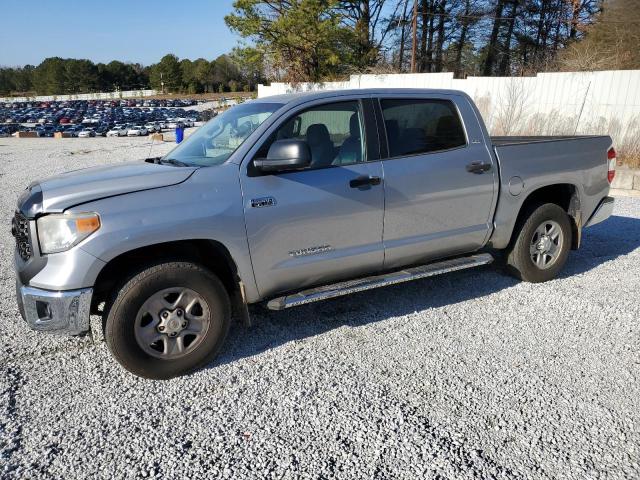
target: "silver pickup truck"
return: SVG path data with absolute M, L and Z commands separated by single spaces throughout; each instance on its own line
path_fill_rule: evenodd
M 277 310 L 373 288 L 482 265 L 499 258 L 513 274 L 524 281 L 541 282 L 555 278 L 571 250 L 580 246 L 582 228 L 604 220 L 612 213 L 613 201 L 608 195 L 617 159 L 608 136 L 572 137 L 490 137 L 471 98 L 457 91 L 381 89 L 307 93 L 263 98 L 236 106 L 207 123 L 164 157 L 71 172 L 31 184 L 19 198 L 12 229 L 16 240 L 17 298 L 21 314 L 32 329 L 74 335 L 88 333 L 105 339 L 112 354 L 127 369 L 140 376 L 161 379 L 183 374 L 211 361 L 220 350 L 233 317 L 250 324 L 248 304 L 263 303 L 268 309 Z

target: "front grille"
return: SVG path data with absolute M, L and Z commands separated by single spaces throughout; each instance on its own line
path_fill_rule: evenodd
M 26 261 L 30 259 L 32 255 L 32 248 L 29 230 L 29 222 L 26 217 L 19 212 L 16 212 L 15 216 L 12 222 L 12 233 L 14 234 L 16 241 L 16 246 L 19 254 L 24 261 Z

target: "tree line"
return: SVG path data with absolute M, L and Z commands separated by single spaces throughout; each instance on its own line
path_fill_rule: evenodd
M 146 89 L 151 88 L 166 92 L 197 93 L 253 90 L 257 82 L 262 80 L 260 73 L 251 68 L 250 60 L 245 60 L 241 48 L 228 55 L 222 55 L 211 61 L 201 58 L 195 60 L 181 59 L 172 54 L 167 54 L 157 63 L 146 67 L 136 63 L 125 63 L 117 60 L 107 63 L 97 63 L 84 59 L 65 59 L 57 57 L 48 58 L 36 66 L 28 65 L 12 68 L 0 68 L 0 95 L 18 95 L 35 93 L 40 95 L 71 94 L 105 91 Z
M 260 58 L 268 78 L 292 81 L 317 81 L 342 78 L 350 73 L 433 72 L 453 71 L 459 79 L 469 75 L 500 76 L 524 75 L 547 70 L 614 68 L 638 68 L 640 19 L 636 0 L 235 0 L 233 12 L 224 18 L 228 26 L 249 41 L 254 58 Z M 597 43 L 600 54 L 614 50 L 615 57 L 598 58 L 598 62 L 580 45 Z M 620 38 L 622 30 L 629 35 Z
M 196 93 L 253 90 L 257 83 L 267 81 L 319 81 L 343 79 L 354 73 L 450 72 L 460 79 L 468 75 L 513 76 L 552 70 L 592 70 L 640 68 L 640 11 L 635 0 L 234 0 L 232 12 L 224 18 L 228 27 L 243 38 L 242 44 L 230 53 L 210 61 L 205 59 L 180 59 L 172 54 L 165 55 L 158 63 L 148 66 L 117 61 L 95 64 L 89 60 L 48 58 L 39 65 L 0 69 L 0 94 L 63 94 L 151 88 L 166 92 Z

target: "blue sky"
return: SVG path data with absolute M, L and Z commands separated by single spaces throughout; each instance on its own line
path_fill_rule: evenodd
M 14 66 L 27 64 L 38 65 L 44 58 L 55 56 L 66 58 L 87 58 L 95 62 L 107 62 L 115 59 L 148 65 L 157 62 L 165 53 L 173 53 L 182 58 L 206 58 L 210 60 L 229 51 L 237 44 L 239 37 L 228 30 L 224 22 L 224 16 L 232 11 L 232 0 L 0 0 L 2 19 L 0 30 L 0 66 Z

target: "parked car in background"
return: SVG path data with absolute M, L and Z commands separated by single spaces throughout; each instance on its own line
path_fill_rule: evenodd
M 87 128 L 84 129 L 79 131 L 78 133 L 78 137 L 81 138 L 85 138 L 94 137 L 96 136 L 96 132 L 93 129 Z
M 161 132 L 161 130 L 162 130 L 160 126 L 157 122 L 152 122 L 154 123 L 147 123 L 145 126 L 149 133 Z
M 73 137 L 78 137 L 80 132 L 85 128 L 81 125 L 74 125 L 65 131 Z
M 110 100 L 103 101 L 95 100 L 73 100 L 42 102 L 14 102 L 0 103 L 0 125 L 17 124 L 21 129 L 39 127 L 45 130 L 31 130 L 42 136 L 49 136 L 56 131 L 46 128 L 51 126 L 55 127 L 65 125 L 93 127 L 97 135 L 106 134 L 100 127 L 104 125 L 111 126 L 115 124 L 148 125 L 147 130 L 153 132 L 166 127 L 166 119 L 171 118 L 199 119 L 203 120 L 207 119 L 209 114 L 192 110 L 185 108 L 198 102 L 191 100 L 174 99 L 170 100 L 154 100 L 144 101 L 123 99 L 118 101 Z M 77 135 L 78 131 L 74 130 L 66 130 L 71 135 Z M 149 124 L 155 125 L 152 129 Z
M 127 134 L 127 130 L 125 126 L 120 125 L 116 125 L 106 133 L 107 138 L 108 137 L 113 137 L 126 136 Z
M 37 133 L 38 137 L 52 137 L 54 132 L 55 126 L 51 124 L 47 125 L 40 125 L 34 128 Z
M 44 128 L 44 136 L 49 138 L 54 136 L 54 134 L 57 130 L 57 126 L 52 124 L 48 125 L 47 124 Z
M 95 129 L 95 131 L 96 135 L 101 136 L 106 136 L 106 135 L 109 130 L 109 126 L 107 125 L 101 125 Z
M 148 134 L 148 132 L 146 128 L 142 126 L 134 126 L 130 128 L 129 128 L 127 132 L 127 136 L 143 136 Z

